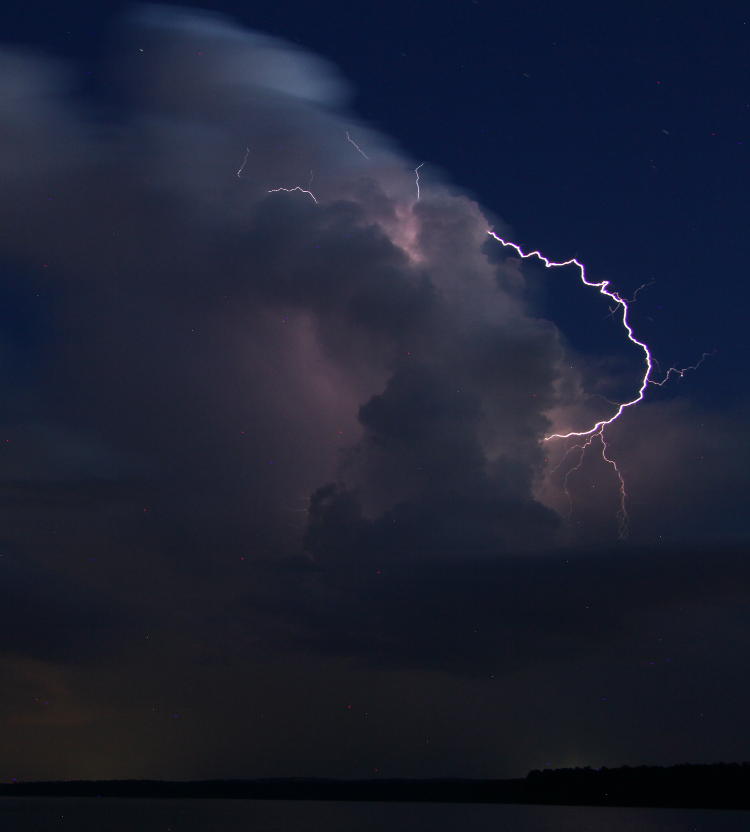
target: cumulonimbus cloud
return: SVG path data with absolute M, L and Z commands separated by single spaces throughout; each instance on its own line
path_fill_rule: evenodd
M 1 139 L 3 257 L 41 283 L 53 313 L 55 339 L 23 417 L 42 431 L 88 435 L 110 477 L 138 472 L 158 492 L 162 522 L 200 539 L 213 539 L 216 527 L 231 545 L 286 548 L 303 545 L 304 509 L 312 497 L 307 553 L 325 563 L 337 532 L 333 500 L 345 497 L 359 505 L 365 529 L 381 543 L 361 539 L 359 556 L 383 545 L 405 557 L 434 548 L 446 557 L 532 547 L 548 541 L 557 521 L 534 499 L 534 484 L 544 466 L 539 441 L 557 396 L 562 350 L 556 328 L 527 310 L 515 285 L 485 251 L 487 221 L 476 204 L 425 174 L 417 201 L 413 162 L 341 108 L 345 86 L 324 62 L 272 39 L 242 31 L 220 18 L 156 7 L 130 18 L 108 93 L 119 102 L 117 118 L 107 117 L 106 102 L 75 94 L 75 83 L 32 55 L 5 55 L 6 128 Z M 386 517 L 407 527 L 403 538 L 382 528 Z

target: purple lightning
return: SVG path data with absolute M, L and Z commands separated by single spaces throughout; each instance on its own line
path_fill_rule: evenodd
M 699 360 L 693 365 L 682 368 L 669 367 L 663 378 L 659 381 L 649 379 L 649 383 L 660 387 L 664 385 L 670 378 L 672 374 L 678 375 L 681 379 L 689 371 L 697 370 L 704 362 L 709 357 L 715 354 L 715 350 L 709 353 L 705 351 Z
M 300 192 L 309 196 L 318 205 L 318 201 L 314 194 L 309 190 L 305 189 L 300 186 L 296 186 L 292 188 L 280 187 L 268 190 L 268 193 L 286 192 L 289 193 L 296 192 Z
M 587 436 L 611 424 L 619 418 L 625 410 L 643 400 L 646 389 L 650 381 L 653 368 L 653 358 L 647 345 L 636 338 L 628 320 L 629 307 L 627 301 L 617 293 L 608 289 L 610 281 L 606 280 L 597 283 L 587 279 L 584 264 L 574 258 L 561 262 L 552 262 L 538 251 L 526 253 L 516 244 L 505 240 L 500 237 L 492 230 L 488 230 L 488 234 L 505 247 L 512 247 L 523 260 L 534 256 L 542 261 L 546 268 L 554 268 L 575 265 L 579 270 L 581 280 L 585 285 L 599 289 L 599 293 L 612 299 L 622 310 L 622 322 L 629 340 L 640 348 L 644 353 L 646 369 L 636 395 L 633 399 L 619 404 L 614 414 L 607 419 L 598 421 L 591 427 L 582 431 L 572 431 L 562 434 L 554 434 L 544 437 L 544 441 Z
M 608 447 L 604 432 L 604 427 L 597 434 L 600 440 L 602 447 L 601 455 L 603 460 L 613 468 L 619 483 L 619 507 L 617 512 L 618 530 L 618 537 L 620 540 L 627 538 L 629 529 L 629 518 L 627 510 L 627 495 L 624 478 L 615 461 L 607 455 Z
M 416 193 L 416 198 L 418 202 L 420 198 L 420 183 L 419 170 L 424 164 L 424 162 L 418 165 L 414 170 L 415 175 Z
M 592 445 L 595 436 L 593 435 L 586 438 L 585 443 L 572 445 L 566 450 L 561 460 L 549 473 L 554 474 L 563 466 L 570 455 L 576 450 L 580 452 L 577 463 L 566 471 L 563 479 L 562 488 L 568 502 L 568 517 L 571 518 L 573 511 L 573 500 L 569 490 L 569 478 L 574 472 L 579 471 L 583 463 L 585 452 Z
M 647 283 L 641 284 L 635 291 L 631 298 L 627 299 L 627 303 L 631 304 L 635 303 L 640 292 L 651 286 L 655 284 L 656 281 L 653 279 Z M 613 306 L 615 307 L 610 307 L 607 317 L 613 317 L 615 312 L 617 311 L 617 306 Z
M 605 438 L 605 429 L 619 418 L 626 409 L 642 402 L 649 384 L 663 386 L 673 373 L 682 377 L 687 371 L 697 369 L 710 354 L 705 352 L 695 365 L 681 369 L 670 367 L 661 382 L 651 378 L 655 362 L 647 344 L 636 337 L 628 319 L 629 304 L 636 300 L 638 292 L 649 284 L 640 287 L 629 301 L 625 299 L 617 292 L 609 289 L 610 281 L 606 280 L 595 282 L 587 278 L 584 264 L 576 258 L 561 262 L 552 262 L 538 251 L 524 252 L 517 244 L 503 239 L 490 229 L 486 232 L 503 246 L 513 248 L 522 259 L 537 257 L 548 269 L 573 265 L 577 267 L 583 284 L 598 289 L 600 293 L 615 302 L 613 312 L 622 309 L 622 323 L 628 339 L 642 351 L 645 359 L 645 369 L 635 396 L 631 399 L 615 405 L 615 413 L 608 418 L 600 420 L 585 430 L 556 433 L 544 437 L 545 442 L 555 439 L 585 438 L 584 442 L 567 450 L 556 470 L 562 465 L 572 451 L 580 450 L 579 462 L 566 473 L 563 483 L 563 489 L 572 508 L 572 501 L 568 488 L 568 477 L 575 471 L 580 470 L 586 451 L 597 437 L 600 441 L 602 459 L 613 468 L 619 483 L 618 535 L 620 539 L 626 538 L 628 533 L 627 492 L 624 478 L 616 462 L 608 453 L 609 449 Z
M 568 448 L 559 463 L 550 473 L 558 471 L 574 451 L 580 451 L 577 463 L 566 471 L 563 481 L 563 490 L 568 500 L 571 514 L 573 506 L 572 498 L 568 486 L 570 476 L 581 469 L 586 452 L 597 438 L 600 442 L 602 460 L 613 469 L 619 485 L 618 536 L 622 540 L 628 536 L 629 519 L 627 508 L 628 497 L 625 480 L 614 458 L 610 456 L 605 432 L 606 428 L 619 419 L 626 409 L 633 407 L 644 399 L 648 385 L 663 386 L 673 374 L 682 378 L 688 371 L 697 370 L 711 353 L 704 353 L 694 365 L 682 368 L 670 367 L 661 380 L 654 380 L 652 376 L 656 363 L 647 344 L 637 338 L 629 320 L 630 307 L 636 300 L 639 293 L 653 284 L 653 280 L 638 287 L 631 298 L 624 298 L 618 292 L 610 290 L 610 280 L 592 281 L 587 278 L 584 264 L 575 258 L 560 262 L 551 261 L 538 251 L 524 252 L 518 244 L 505 240 L 489 228 L 486 233 L 503 246 L 513 248 L 521 259 L 537 258 L 548 268 L 559 268 L 572 265 L 578 268 L 581 282 L 587 286 L 598 289 L 599 293 L 614 302 L 608 313 L 612 318 L 621 309 L 621 321 L 629 341 L 643 352 L 645 368 L 635 395 L 624 402 L 610 402 L 615 409 L 613 414 L 608 418 L 597 421 L 587 429 L 553 434 L 543 437 L 545 442 L 555 439 L 567 439 L 576 438 L 584 441 Z M 268 193 L 284 192 L 288 193 L 299 192 L 307 195 L 318 205 L 318 199 L 310 189 L 314 173 L 311 171 L 307 190 L 301 186 L 269 188 Z M 414 169 L 417 202 L 421 197 L 419 172 L 424 162 Z M 365 159 L 369 158 L 346 130 L 346 139 Z M 241 167 L 236 174 L 240 177 L 246 164 L 249 152 L 248 148 Z

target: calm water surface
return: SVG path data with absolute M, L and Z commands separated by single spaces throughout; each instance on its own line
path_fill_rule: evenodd
M 129 800 L 105 798 L 32 799 L 0 798 L 0 829 L 4 832 L 65 832 L 210 832 L 387 832 L 537 832 L 749 832 L 750 812 L 659 809 L 634 809 L 497 805 L 342 803 L 301 801 L 199 800 Z

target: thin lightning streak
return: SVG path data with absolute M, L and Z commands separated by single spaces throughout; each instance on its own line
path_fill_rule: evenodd
M 593 441 L 594 436 L 589 436 L 583 444 L 577 445 L 573 445 L 567 449 L 559 464 L 555 468 L 550 471 L 550 475 L 556 473 L 562 466 L 570 455 L 576 450 L 580 451 L 579 457 L 576 465 L 567 470 L 563 479 L 562 488 L 568 502 L 568 517 L 571 518 L 573 511 L 573 500 L 569 488 L 569 478 L 575 472 L 580 470 L 584 459 L 585 452 L 589 448 Z
M 593 426 L 585 430 L 550 435 L 543 438 L 545 442 L 553 439 L 586 438 L 584 442 L 567 450 L 555 471 L 560 468 L 573 450 L 581 450 L 577 464 L 566 472 L 563 482 L 563 489 L 568 499 L 572 514 L 572 499 L 568 487 L 569 475 L 580 469 L 586 452 L 596 436 L 600 441 L 602 459 L 613 468 L 619 484 L 618 535 L 621 540 L 628 536 L 627 492 L 624 478 L 615 460 L 610 456 L 604 430 L 619 418 L 626 409 L 642 401 L 649 384 L 663 386 L 673 373 L 682 377 L 687 372 L 698 368 L 710 353 L 705 353 L 695 365 L 679 369 L 671 367 L 660 382 L 651 378 L 655 362 L 647 345 L 636 337 L 628 319 L 629 307 L 636 299 L 639 292 L 654 282 L 641 285 L 630 300 L 624 299 L 619 293 L 609 290 L 610 281 L 593 282 L 586 277 L 585 266 L 576 257 L 562 262 L 552 262 L 538 251 L 525 253 L 517 244 L 505 240 L 489 229 L 487 233 L 503 246 L 513 248 L 522 259 L 536 257 L 548 268 L 553 268 L 574 265 L 578 268 L 581 281 L 586 285 L 598 289 L 599 293 L 616 302 L 611 314 L 621 309 L 623 326 L 630 341 L 642 350 L 645 361 L 645 369 L 636 394 L 632 399 L 612 406 L 616 408 L 613 416 L 595 422 Z
M 629 519 L 627 511 L 627 492 L 624 478 L 615 460 L 607 454 L 609 449 L 607 444 L 603 427 L 593 434 L 589 435 L 584 443 L 579 445 L 574 445 L 568 448 L 559 464 L 549 473 L 553 474 L 560 469 L 572 452 L 580 451 L 577 463 L 566 471 L 563 480 L 562 487 L 569 504 L 568 517 L 571 518 L 573 511 L 573 499 L 570 492 L 569 483 L 570 476 L 581 469 L 586 452 L 597 438 L 601 443 L 601 457 L 614 470 L 619 486 L 619 507 L 617 512 L 618 534 L 618 539 L 627 539 L 629 527 Z
M 636 301 L 639 293 L 649 287 L 655 284 L 656 281 L 653 279 L 647 283 L 643 284 L 636 289 L 632 297 L 628 302 L 632 303 Z
M 627 511 L 627 493 L 624 479 L 615 460 L 607 456 L 608 448 L 603 427 L 597 434 L 602 444 L 602 457 L 613 469 L 618 479 L 620 500 L 617 514 L 618 528 L 618 538 L 622 540 L 627 538 L 629 529 L 629 519 Z
M 352 144 L 356 149 L 365 159 L 369 160 L 369 157 L 359 146 L 351 137 L 349 131 L 346 131 L 345 135 L 348 142 Z
M 241 178 L 243 172 L 248 160 L 250 149 L 251 148 L 247 147 L 242 163 L 240 167 L 237 171 L 236 174 L 238 178 Z
M 424 162 L 418 165 L 414 170 L 415 175 L 416 193 L 417 195 L 416 198 L 418 202 L 420 198 L 420 185 L 419 170 L 424 164 Z
M 704 352 L 699 360 L 693 365 L 687 367 L 681 368 L 670 367 L 660 382 L 649 378 L 649 383 L 661 387 L 668 381 L 672 374 L 678 375 L 682 379 L 686 373 L 697 369 L 702 365 L 707 358 L 715 354 L 715 350 L 710 353 Z
M 564 464 L 568 457 L 576 450 L 582 450 L 584 445 L 572 445 L 566 449 L 565 453 L 559 463 L 555 467 L 550 470 L 550 474 L 555 474 Z
M 278 187 L 280 188 L 269 189 L 268 192 L 269 193 L 285 192 L 290 193 L 297 191 L 305 194 L 311 197 L 311 198 L 317 205 L 318 201 L 314 194 L 309 190 L 305 189 L 300 186 L 296 186 L 292 188 Z
M 555 268 L 571 265 L 575 265 L 579 270 L 581 280 L 585 285 L 598 288 L 599 293 L 615 301 L 616 305 L 622 309 L 622 322 L 630 341 L 641 349 L 644 355 L 646 368 L 638 389 L 637 394 L 633 399 L 619 404 L 614 414 L 609 418 L 598 421 L 591 427 L 582 431 L 572 431 L 561 434 L 554 434 L 544 437 L 544 441 L 574 437 L 582 437 L 590 435 L 616 421 L 626 409 L 642 401 L 649 383 L 653 366 L 653 361 L 650 350 L 646 344 L 636 338 L 628 319 L 629 306 L 627 301 L 617 293 L 608 289 L 610 281 L 606 280 L 597 283 L 587 279 L 584 265 L 576 258 L 561 262 L 554 262 L 545 257 L 538 251 L 526 253 L 516 244 L 505 240 L 500 237 L 492 230 L 488 230 L 488 234 L 505 247 L 512 247 L 523 260 L 534 256 L 544 263 L 546 268 Z
M 630 304 L 635 303 L 640 292 L 651 286 L 655 284 L 656 281 L 653 279 L 647 283 L 641 284 L 635 291 L 631 298 L 625 301 Z M 613 307 L 610 307 L 608 317 L 613 317 L 615 312 L 617 311 L 617 306 Z

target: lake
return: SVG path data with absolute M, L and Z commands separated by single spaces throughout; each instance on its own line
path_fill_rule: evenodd
M 750 827 L 750 812 L 707 810 L 576 807 L 509 805 L 328 802 L 306 801 L 198 800 L 87 798 L 0 798 L 0 829 L 4 832 L 74 832 L 214 832 L 398 832 L 457 832 L 634 832 L 746 832 Z

